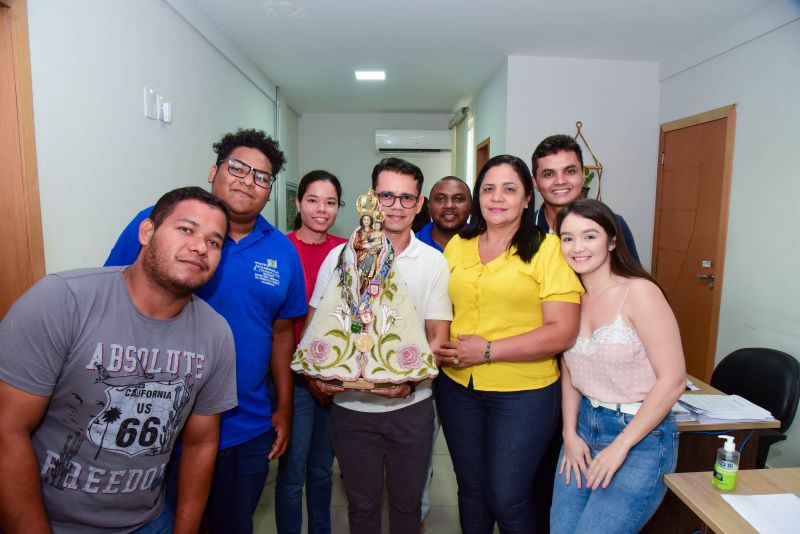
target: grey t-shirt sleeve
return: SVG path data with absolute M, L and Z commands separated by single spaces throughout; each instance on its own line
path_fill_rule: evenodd
M 233 408 L 237 405 L 235 349 L 232 333 L 227 323 L 221 316 L 217 316 L 217 352 L 213 359 L 214 363 L 207 379 L 198 393 L 195 402 L 192 413 L 200 415 L 211 415 L 223 412 Z
M 0 325 L 0 379 L 17 388 L 35 395 L 50 396 L 57 382 L 74 340 L 78 326 L 77 301 L 63 279 L 55 275 L 49 275 L 38 282 L 14 304 Z

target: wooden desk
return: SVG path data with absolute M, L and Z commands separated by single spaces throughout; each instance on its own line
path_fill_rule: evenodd
M 694 421 L 686 421 L 678 423 L 678 430 L 681 432 L 709 432 L 726 430 L 744 430 L 780 428 L 780 421 L 774 420 L 766 422 L 747 422 L 725 423 L 701 423 Z M 692 383 L 700 389 L 696 391 L 688 391 L 684 394 L 713 394 L 724 395 L 724 393 L 718 390 L 696 378 L 688 376 Z M 741 443 L 737 437 L 737 448 Z M 751 442 L 747 442 L 749 447 Z
M 711 484 L 712 472 L 693 472 L 689 473 L 676 473 L 665 475 L 666 486 L 711 529 L 718 534 L 737 533 L 757 533 L 757 531 L 722 498 L 723 493 Z M 738 473 L 736 490 L 731 494 L 748 495 L 790 493 L 800 496 L 800 468 L 783 468 L 779 469 L 745 470 Z
M 678 423 L 677 427 L 680 433 L 676 473 L 688 473 L 708 470 L 713 468 L 717 450 L 725 442 L 717 437 L 718 433 L 734 436 L 737 449 L 750 437 L 740 457 L 740 470 L 755 468 L 760 429 L 780 428 L 780 421 L 774 420 L 765 422 L 703 423 L 692 421 Z M 649 533 L 670 534 L 688 532 L 694 532 L 703 527 L 703 522 L 674 495 L 669 491 L 656 513 L 642 531 Z M 725 394 L 702 381 L 689 375 L 692 383 L 700 389 L 696 391 L 687 391 L 686 394 Z

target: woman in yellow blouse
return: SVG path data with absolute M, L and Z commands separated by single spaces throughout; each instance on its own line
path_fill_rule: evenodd
M 530 501 L 534 475 L 554 431 L 560 409 L 559 370 L 554 356 L 573 345 L 578 331 L 581 284 L 560 253 L 560 243 L 554 235 L 545 234 L 534 224 L 533 185 L 527 165 L 518 157 L 503 155 L 490 159 L 481 170 L 474 188 L 470 228 L 452 239 L 445 250 L 451 273 L 449 290 L 454 309 L 450 341 L 436 353 L 444 367 L 437 384 L 436 394 L 440 417 L 457 478 L 460 522 L 464 534 L 490 534 L 496 522 L 502 534 L 534 532 L 534 512 Z

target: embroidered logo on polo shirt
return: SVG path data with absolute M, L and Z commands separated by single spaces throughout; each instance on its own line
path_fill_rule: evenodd
M 277 268 L 277 261 L 273 259 L 268 259 L 266 263 L 257 261 L 254 262 L 253 267 L 254 275 L 255 279 L 260 281 L 263 284 L 270 286 L 278 286 L 280 283 L 280 274 Z

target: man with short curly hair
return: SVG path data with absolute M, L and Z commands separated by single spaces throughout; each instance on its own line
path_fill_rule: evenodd
M 236 349 L 238 407 L 222 415 L 220 446 L 207 512 L 210 532 L 252 533 L 252 517 L 266 481 L 270 459 L 280 457 L 287 448 L 291 426 L 293 384 L 289 363 L 295 347 L 293 319 L 306 315 L 307 309 L 303 271 L 296 250 L 289 240 L 260 214 L 270 197 L 276 176 L 286 161 L 276 141 L 260 130 L 246 129 L 224 135 L 213 147 L 217 157 L 208 174 L 212 194 L 224 202 L 230 213 L 230 230 L 217 273 L 207 285 L 196 292 L 229 322 L 233 333 Z M 135 230 L 141 220 L 149 214 L 149 208 L 140 213 L 123 232 L 107 260 L 105 265 L 124 265 L 132 262 L 138 252 Z M 276 407 L 270 399 L 269 373 L 275 385 Z

